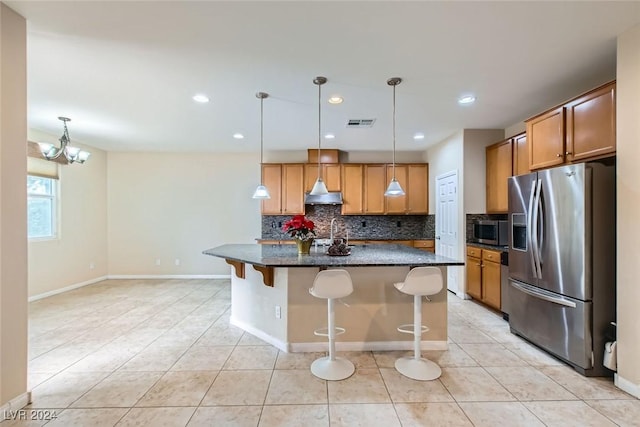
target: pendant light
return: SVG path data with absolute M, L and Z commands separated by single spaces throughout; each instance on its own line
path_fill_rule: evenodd
M 320 158 L 321 160 L 321 86 L 327 82 L 327 78 L 319 76 L 314 79 L 312 82 L 318 86 L 318 176 L 316 181 L 309 195 L 324 195 L 328 194 L 327 188 L 322 178 L 321 165 Z
M 387 80 L 387 84 L 393 87 L 393 119 L 392 123 L 393 135 L 393 155 L 392 174 L 392 178 L 387 189 L 384 194 L 387 197 L 397 197 L 405 195 L 405 193 L 400 184 L 396 179 L 395 172 L 395 158 L 396 134 L 395 130 L 396 124 L 396 99 L 395 95 L 396 91 L 396 86 L 401 83 L 402 79 L 398 77 L 394 77 Z
M 257 92 L 256 96 L 260 101 L 260 163 L 262 166 L 263 160 L 263 102 L 269 95 L 263 92 Z M 252 197 L 254 199 L 270 199 L 270 195 L 267 188 L 263 185 L 261 180 L 260 185 L 256 189 Z

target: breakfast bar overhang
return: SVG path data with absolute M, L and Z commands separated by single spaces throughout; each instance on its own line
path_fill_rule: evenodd
M 407 350 L 413 348 L 412 336 L 398 332 L 397 327 L 411 322 L 413 314 L 413 299 L 399 292 L 393 287 L 393 283 L 402 282 L 412 267 L 433 266 L 441 269 L 445 285 L 439 294 L 430 297 L 430 301 L 422 305 L 423 323 L 430 328 L 422 337 L 422 347 L 426 350 L 445 350 L 447 346 L 447 267 L 462 266 L 463 262 L 406 246 L 390 244 L 358 245 L 353 247 L 349 256 L 329 256 L 321 249 L 312 249 L 309 255 L 299 255 L 294 245 L 227 244 L 203 251 L 207 255 L 223 258 L 231 265 L 231 323 L 286 352 L 326 351 L 326 339 L 314 335 L 313 331 L 326 325 L 327 303 L 310 295 L 309 290 L 318 271 L 329 268 L 342 268 L 350 272 L 354 289 L 353 293 L 336 304 L 336 323 L 347 331 L 339 337 L 336 344 L 339 351 L 386 350 Z

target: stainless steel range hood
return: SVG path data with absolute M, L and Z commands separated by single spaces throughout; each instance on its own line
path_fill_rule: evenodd
M 311 205 L 319 204 L 330 205 L 339 205 L 343 204 L 342 192 L 330 192 L 323 195 L 312 195 L 308 193 L 305 193 L 304 203 Z

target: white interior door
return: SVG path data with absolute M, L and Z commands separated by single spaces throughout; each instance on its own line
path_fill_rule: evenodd
M 453 258 L 458 258 L 458 177 L 457 170 L 456 170 L 437 176 L 436 180 L 436 254 Z M 453 267 L 448 267 L 447 288 L 455 293 L 459 292 L 458 280 L 459 276 L 458 272 L 459 268 Z

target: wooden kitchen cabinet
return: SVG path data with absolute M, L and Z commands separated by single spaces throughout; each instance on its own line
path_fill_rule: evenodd
M 387 185 L 386 180 L 386 164 L 364 164 L 363 169 L 364 180 L 363 205 L 365 214 L 385 214 L 385 198 L 384 194 Z
M 486 147 L 486 213 L 504 213 L 508 212 L 508 186 L 507 181 L 509 177 L 513 175 L 513 169 L 512 138 Z
M 364 166 L 361 164 L 344 164 L 341 166 L 342 172 L 342 182 L 343 204 L 341 210 L 342 215 L 361 214 L 364 212 L 364 176 L 363 172 Z
M 385 207 L 385 213 L 392 214 L 405 214 L 407 210 L 408 188 L 408 166 L 396 164 L 395 167 L 395 176 L 397 181 L 405 192 L 405 195 L 396 197 L 384 197 Z M 387 165 L 386 170 L 386 181 L 383 193 L 394 175 L 394 169 L 393 165 Z
M 467 284 L 467 293 L 473 298 L 487 305 L 499 310 L 501 307 L 501 283 L 500 252 L 487 249 L 483 249 L 467 246 L 467 260 L 466 264 Z
M 564 107 L 558 107 L 526 122 L 529 151 L 529 168 L 532 170 L 553 167 L 564 163 L 564 135 L 565 131 L 564 126 Z
M 262 164 L 262 182 L 267 188 L 270 194 L 271 198 L 262 200 L 262 214 L 267 215 L 277 215 L 284 214 L 289 215 L 304 214 L 304 194 L 303 190 L 304 180 L 304 164 Z
M 482 278 L 481 257 L 480 259 L 481 250 L 467 251 L 466 268 L 466 274 L 467 284 L 466 293 L 475 299 L 480 300 L 482 299 Z M 477 258 L 475 255 L 477 253 Z
M 482 271 L 482 296 L 481 301 L 490 306 L 498 310 L 501 308 L 501 281 L 500 258 L 500 253 L 501 252 L 483 249 L 482 254 L 482 261 L 481 265 Z
M 530 173 L 529 164 L 529 157 L 527 142 L 527 137 L 526 133 L 522 133 L 512 138 L 513 162 L 512 171 L 514 176 L 526 174 Z
M 428 202 L 429 198 L 428 193 L 428 185 L 429 179 L 428 164 L 411 164 L 406 166 L 408 167 L 408 189 L 404 190 L 407 191 L 407 214 L 428 214 Z
M 566 106 L 566 151 L 567 161 L 575 162 L 591 158 L 609 155 L 616 152 L 616 83 L 612 82 L 570 102 Z
M 340 164 L 321 164 L 322 177 L 329 192 L 340 192 L 342 187 L 341 182 L 341 168 Z M 309 163 L 304 165 L 304 192 L 310 192 L 312 189 L 318 177 L 318 165 L 316 164 Z
M 614 155 L 616 150 L 616 138 L 615 129 L 616 113 L 615 109 L 616 91 L 616 85 L 614 81 L 586 93 L 567 102 L 562 105 L 530 119 L 526 121 L 527 131 L 527 143 L 529 147 L 529 166 L 531 170 L 547 168 L 567 163 L 575 163 Z
M 431 239 L 427 239 L 425 240 L 414 240 L 413 243 L 413 247 L 416 248 L 430 252 L 435 253 L 435 240 Z
M 395 175 L 397 180 L 405 192 L 405 196 L 395 197 L 385 197 L 385 214 L 428 214 L 428 164 L 395 164 Z M 387 170 L 386 185 L 390 182 L 393 176 L 393 165 L 387 165 Z
M 270 195 L 270 199 L 264 199 L 261 203 L 261 210 L 263 215 L 278 215 L 282 213 L 281 206 L 282 196 L 281 198 L 282 176 L 282 164 L 262 164 L 262 183 L 267 189 Z

